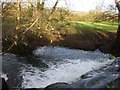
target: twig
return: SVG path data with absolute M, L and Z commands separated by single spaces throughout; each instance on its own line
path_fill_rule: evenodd
M 35 24 L 39 19 L 38 17 L 31 25 L 31 26 L 26 29 L 23 33 L 24 34 L 34 26 Z

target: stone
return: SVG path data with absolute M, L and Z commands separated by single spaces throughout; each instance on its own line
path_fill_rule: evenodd
M 2 90 L 9 90 L 8 84 L 6 82 L 4 78 L 2 78 Z
M 56 88 L 60 90 L 67 90 L 65 89 L 70 88 L 72 87 L 68 86 L 68 84 L 63 82 L 58 82 L 60 83 L 55 83 L 47 86 L 46 88 L 45 86 L 45 90 L 56 90 Z

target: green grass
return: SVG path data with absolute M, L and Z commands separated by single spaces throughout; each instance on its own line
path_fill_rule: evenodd
M 96 23 L 86 22 L 73 22 L 74 26 L 77 31 L 82 30 L 87 30 L 88 32 L 88 30 L 93 32 L 96 31 L 103 31 L 112 32 L 116 32 L 118 27 L 118 24 L 116 23 L 112 23 L 114 24 L 107 22 Z

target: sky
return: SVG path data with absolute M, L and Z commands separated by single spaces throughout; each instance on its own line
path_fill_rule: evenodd
M 87 12 L 91 10 L 94 10 L 95 9 L 97 5 L 101 5 L 102 2 L 103 4 L 102 5 L 105 9 L 108 5 L 112 4 L 116 5 L 115 4 L 114 0 L 60 0 L 58 4 L 58 7 L 66 7 L 67 6 L 70 10 L 75 11 L 83 11 Z M 47 0 L 46 3 L 46 7 L 50 7 L 53 6 L 56 0 Z M 67 5 L 64 3 L 67 2 Z
M 115 0 L 59 0 L 59 2 L 57 6 L 58 7 L 66 7 L 70 10 L 75 11 L 82 11 L 87 12 L 91 10 L 94 10 L 95 9 L 97 5 L 103 5 L 101 6 L 105 9 L 108 5 L 113 4 L 115 5 Z M 45 1 L 45 6 L 49 8 L 53 7 L 56 1 L 57 0 L 45 0 L 46 2 Z M 0 0 L 1 1 L 18 1 L 16 0 Z M 35 1 L 33 0 L 21 0 L 26 2 L 29 1 Z M 35 0 L 38 1 L 43 1 L 41 0 Z M 67 6 L 66 4 L 67 2 Z M 101 4 L 102 3 L 104 4 Z

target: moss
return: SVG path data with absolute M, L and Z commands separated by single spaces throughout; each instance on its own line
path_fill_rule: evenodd
M 80 88 L 85 88 L 85 86 L 84 85 L 80 85 Z
M 94 85 L 95 84 L 99 84 L 100 82 L 99 81 L 95 79 L 96 80 L 93 80 Z
M 116 57 L 110 54 L 109 58 L 110 60 L 114 60 L 115 58 Z
M 107 85 L 106 84 L 106 88 L 115 88 L 115 85 L 113 81 L 111 84 Z

